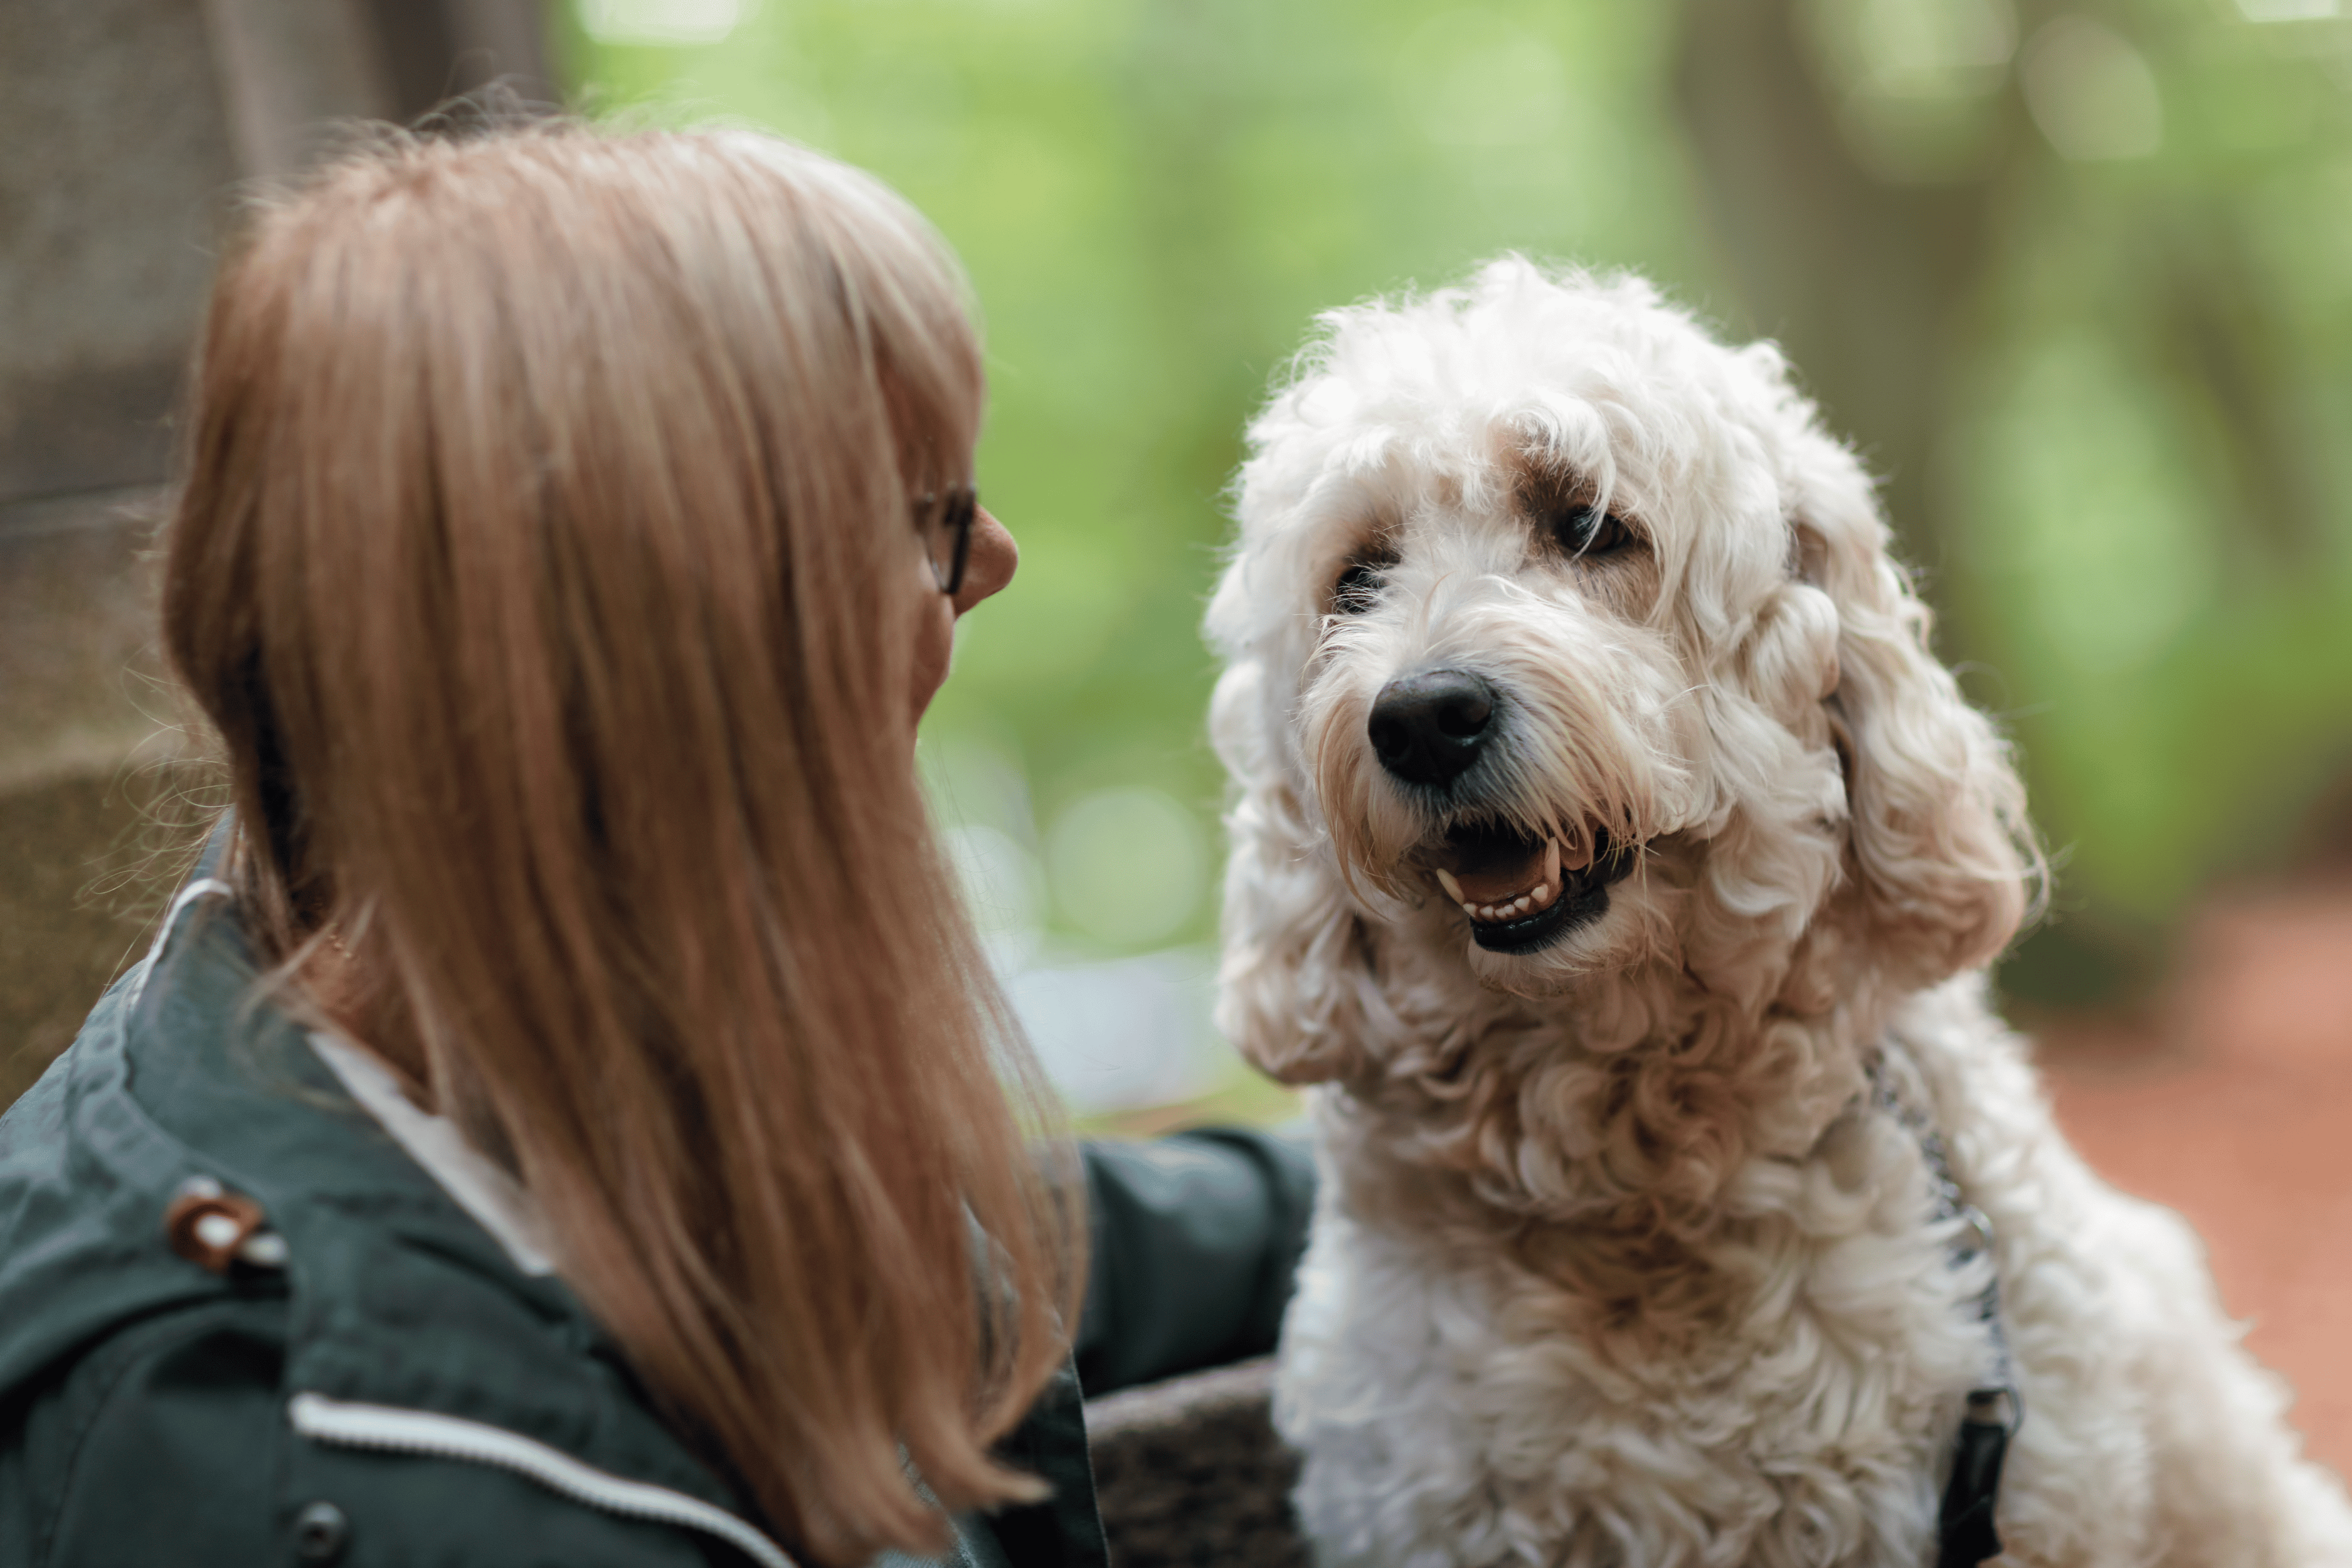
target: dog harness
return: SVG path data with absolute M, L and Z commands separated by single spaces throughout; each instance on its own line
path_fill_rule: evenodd
M 1973 1568 L 2002 1551 L 1994 1519 L 2005 1449 L 2025 1415 L 2001 1315 L 1998 1273 L 1994 1270 L 1974 1303 L 1977 1318 L 1985 1325 L 1993 1353 L 1988 1377 L 1968 1392 L 1956 1439 L 1951 1470 L 1939 1511 L 1937 1568 Z M 1929 1117 L 1903 1102 L 1887 1077 L 1885 1048 L 1873 1052 L 1866 1064 L 1869 1106 L 1892 1117 L 1915 1137 L 1929 1173 L 1937 1223 L 1960 1221 L 1953 1244 L 1952 1261 L 1957 1268 L 1991 1251 L 1993 1237 L 1989 1218 L 1966 1199 L 1952 1174 L 1945 1143 Z

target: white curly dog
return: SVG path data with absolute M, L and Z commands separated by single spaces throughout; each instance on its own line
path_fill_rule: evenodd
M 2060 1136 L 2020 1042 L 1989 1009 L 1981 970 L 2020 927 L 2042 869 L 2005 744 L 1929 652 L 1927 615 L 1890 553 L 1869 477 L 1797 391 L 1772 345 L 1724 348 L 1638 279 L 1545 272 L 1509 258 L 1455 290 L 1338 310 L 1255 424 L 1238 487 L 1239 539 L 1207 618 L 1227 664 L 1213 701 L 1213 737 L 1235 781 L 1220 1021 L 1257 1067 L 1311 1093 L 1325 1186 L 1282 1352 L 1276 1422 L 1305 1458 L 1297 1510 L 1324 1563 L 1777 1568 L 1972 1563 L 1993 1549 L 1948 1519 L 1990 1495 L 1962 1431 L 2014 1431 L 1996 1492 L 2004 1563 L 2026 1565 L 2352 1564 L 2352 1508 L 2282 1420 L 2285 1390 L 2240 1350 L 2187 1226 L 2102 1184 Z

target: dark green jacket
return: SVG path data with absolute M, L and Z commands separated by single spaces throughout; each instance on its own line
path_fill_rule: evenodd
M 783 1552 L 737 1489 L 694 1458 L 654 1415 L 617 1347 L 558 1278 L 529 1276 L 348 1097 L 290 1019 L 253 999 L 254 963 L 224 889 L 199 879 L 183 893 L 152 956 L 105 995 L 78 1041 L 0 1121 L 0 1563 L 9 1568 L 299 1563 L 548 1565 L 776 1564 Z M 1295 1147 L 1251 1133 L 1210 1133 L 1157 1145 L 1088 1149 L 1098 1253 L 1076 1360 L 1094 1393 L 1270 1347 L 1304 1228 L 1311 1180 Z M 1007 1456 L 1053 1483 L 1047 1503 L 959 1521 L 959 1561 L 985 1568 L 1104 1564 L 1076 1376 L 1066 1373 L 1007 1443 Z M 284 1260 L 208 1271 L 167 1245 L 164 1211 L 193 1177 L 251 1197 L 284 1244 Z

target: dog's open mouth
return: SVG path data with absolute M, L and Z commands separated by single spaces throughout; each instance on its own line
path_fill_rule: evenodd
M 1534 952 L 1606 911 L 1609 886 L 1631 870 L 1640 847 L 1621 845 L 1598 827 L 1588 827 L 1582 844 L 1558 837 L 1535 837 L 1494 823 L 1456 824 L 1432 857 L 1433 875 L 1444 890 L 1469 917 L 1474 941 L 1488 951 L 1517 954 Z

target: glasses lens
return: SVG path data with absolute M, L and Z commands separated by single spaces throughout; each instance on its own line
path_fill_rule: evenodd
M 942 501 L 928 542 L 936 582 L 942 593 L 952 595 L 960 589 L 969 551 L 970 538 L 976 514 L 976 493 L 969 488 L 950 493 Z

